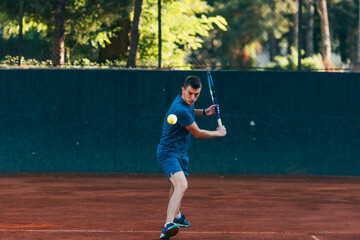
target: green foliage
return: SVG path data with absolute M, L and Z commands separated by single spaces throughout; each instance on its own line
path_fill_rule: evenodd
M 4 66 L 11 65 L 9 66 L 16 65 L 18 64 L 18 57 L 14 57 L 7 55 L 4 59 L 0 61 L 0 66 Z
M 114 36 L 121 29 L 118 25 L 119 21 L 124 18 L 129 18 L 131 0 L 125 0 L 99 1 L 93 0 L 67 0 L 65 14 L 66 18 L 65 27 L 65 44 L 72 58 L 90 58 L 93 60 L 97 60 L 98 50 L 93 50 L 105 46 L 105 44 L 110 43 L 110 38 Z M 49 42 L 53 42 L 54 20 L 54 13 L 56 5 L 56 0 L 35 0 L 31 1 L 24 1 L 24 7 L 23 30 L 24 36 L 31 35 L 41 39 L 45 39 Z M 2 37 L 6 39 L 17 37 L 19 30 L 19 1 L 7 0 L 2 0 L 0 4 L 1 19 L 0 28 L 2 28 Z
M 43 33 L 41 34 L 44 38 L 46 35 L 47 27 L 44 23 L 35 21 L 28 17 L 24 17 L 23 20 L 23 34 L 36 32 L 39 33 Z M 10 20 L 8 20 L 3 26 L 3 37 L 4 39 L 8 39 L 13 37 L 17 37 L 19 32 L 19 26 L 18 21 Z
M 271 62 L 267 67 L 275 70 L 297 70 L 298 64 L 298 51 L 293 47 L 291 47 L 291 52 L 285 56 L 277 56 L 274 58 L 275 62 Z M 322 58 L 320 53 L 311 57 L 303 58 L 301 62 L 302 70 L 321 70 L 325 69 L 325 68 L 322 62 Z M 304 53 L 304 51 L 302 51 L 302 56 Z
M 186 62 L 186 58 L 191 51 L 202 47 L 203 41 L 202 37 L 208 37 L 215 25 L 223 31 L 226 31 L 227 21 L 219 15 L 210 17 L 206 15 L 213 10 L 205 1 L 199 0 L 179 0 L 177 1 L 167 1 L 163 2 L 162 11 L 162 55 L 163 65 L 169 67 L 185 66 L 189 68 L 191 65 Z M 158 15 L 157 0 L 148 0 L 143 3 L 139 45 L 139 56 L 138 61 L 140 65 L 144 63 L 155 63 L 158 58 L 158 23 L 157 19 Z
M 228 31 L 224 32 L 214 31 L 204 45 L 204 48 L 197 55 L 205 58 L 218 59 L 215 64 L 223 67 L 246 69 L 256 66 L 257 59 L 257 54 L 254 53 L 265 47 L 260 44 L 268 41 L 271 33 L 276 39 L 280 39 L 289 32 L 292 23 L 287 16 L 298 9 L 294 0 L 275 0 L 271 1 L 259 0 L 232 0 L 230 1 L 219 1 L 214 3 L 216 11 L 214 13 L 225 17 L 228 23 Z
M 322 58 L 320 53 L 317 54 L 312 57 L 309 57 L 302 59 L 301 65 L 303 70 L 324 70 L 325 68 L 324 64 L 323 63 Z
M 19 32 L 19 1 L 2 0 L 0 4 L 0 25 L 2 32 L 2 39 L 9 39 L 17 36 Z M 30 1 L 28 4 L 26 0 L 24 5 L 23 28 L 23 33 L 25 34 L 31 32 L 47 32 L 47 25 L 39 19 L 34 19 L 34 14 L 29 12 L 34 10 L 33 1 Z
M 331 29 L 332 39 L 332 43 L 333 51 L 340 54 L 342 62 L 347 62 L 356 61 L 356 39 L 360 34 L 358 30 L 359 1 L 357 0 L 331 0 L 328 6 L 329 13 L 329 17 L 332 25 Z
M 127 17 L 127 1 L 105 1 L 83 0 L 73 0 L 72 4 L 69 4 L 66 9 L 67 18 L 66 25 L 66 30 L 68 33 L 69 42 L 76 44 L 85 45 L 89 44 L 93 47 L 97 48 L 101 46 L 104 47 L 106 43 L 110 43 L 110 38 L 114 36 L 120 29 L 115 23 L 125 17 Z
M 22 62 L 24 66 L 30 66 L 43 67 L 47 67 L 52 65 L 52 64 L 51 60 L 43 61 L 39 61 L 35 59 L 28 59 L 22 58 Z M 8 55 L 2 60 L 0 60 L 0 66 L 4 67 L 9 66 L 14 66 L 18 65 L 18 56 L 12 56 Z
M 162 58 L 164 66 L 192 68 L 197 64 L 209 64 L 223 68 L 250 69 L 259 61 L 257 57 L 261 51 L 268 52 L 269 48 L 269 42 L 275 38 L 276 52 L 280 49 L 289 51 L 292 43 L 291 29 L 293 25 L 293 14 L 298 10 L 295 0 L 231 0 L 227 1 L 213 0 L 163 0 L 162 19 Z M 66 57 L 71 57 L 71 64 L 78 66 L 104 66 L 93 63 L 98 60 L 100 49 L 108 45 L 121 29 L 119 22 L 130 18 L 130 14 L 133 10 L 133 0 L 108 0 L 104 1 L 90 0 L 66 0 L 66 35 L 65 39 L 66 51 Z M 354 62 L 358 55 L 357 51 L 359 0 L 328 0 L 328 8 L 331 27 L 332 47 L 333 51 L 341 56 L 342 62 Z M 46 49 L 39 59 L 51 58 L 56 0 L 24 0 L 23 36 L 25 40 L 47 42 Z M 141 31 L 137 65 L 144 67 L 158 66 L 158 45 L 157 0 L 144 0 L 140 32 Z M 2 39 L 13 40 L 18 37 L 19 25 L 19 0 L 0 0 L 0 30 Z M 296 51 L 292 50 L 288 56 L 277 56 L 274 62 L 269 65 L 281 69 L 296 69 L 297 63 Z M 302 66 L 307 69 L 323 69 L 320 55 L 314 57 L 302 59 Z M 318 16 L 315 10 L 315 25 L 314 42 L 315 52 L 319 51 L 320 32 Z M 125 65 L 121 62 L 106 62 L 107 66 Z M 310 0 L 305 0 L 303 9 L 305 20 L 307 15 L 305 6 Z M 41 61 L 37 62 L 33 60 L 34 65 L 48 64 Z M 16 61 L 4 59 L 7 63 L 12 62 L 16 65 Z M 30 58 L 35 58 L 24 49 Z M 15 53 L 6 52 L 1 55 Z M 126 48 L 126 42 L 122 48 Z
M 93 62 L 86 58 L 84 58 L 77 60 L 73 61 L 70 65 L 65 65 L 61 67 L 66 68 L 104 68 L 123 67 L 127 64 L 126 63 L 125 61 L 116 60 L 112 61 L 107 60 L 105 63 L 101 63 Z M 43 61 L 39 61 L 35 59 L 28 59 L 22 58 L 22 67 L 50 67 L 52 66 L 52 62 L 51 60 Z M 18 64 L 18 57 L 16 56 L 12 56 L 8 55 L 2 60 L 0 60 L 0 66 L 3 67 L 17 66 Z
M 71 59 L 76 59 L 87 58 L 92 60 L 90 61 L 97 61 L 100 48 L 111 42 L 110 39 L 115 36 L 121 29 L 118 23 L 123 19 L 129 17 L 130 5 L 130 0 L 97 1 L 95 0 L 69 0 L 66 9 L 66 45 L 71 53 Z

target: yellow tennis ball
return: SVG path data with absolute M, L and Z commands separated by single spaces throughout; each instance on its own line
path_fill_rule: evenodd
M 172 124 L 176 124 L 177 120 L 177 116 L 173 114 L 170 114 L 167 119 L 168 123 L 174 125 Z

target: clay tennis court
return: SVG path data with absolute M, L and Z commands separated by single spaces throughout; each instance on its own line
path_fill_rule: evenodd
M 192 224 L 190 228 L 182 229 L 173 239 L 194 240 L 198 239 L 289 240 L 360 240 L 360 177 L 280 177 L 201 175 L 189 175 L 189 190 L 183 200 L 182 211 Z M 110 240 L 121 239 L 158 239 L 164 223 L 167 202 L 168 186 L 166 177 L 158 175 L 84 174 L 36 174 L 20 175 L 0 175 L 0 240 L 27 239 L 35 240 L 72 239 L 106 239 Z

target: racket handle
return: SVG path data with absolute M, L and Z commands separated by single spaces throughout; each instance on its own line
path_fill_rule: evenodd
M 222 122 L 220 118 L 218 119 L 217 120 L 219 128 L 221 125 L 222 127 Z

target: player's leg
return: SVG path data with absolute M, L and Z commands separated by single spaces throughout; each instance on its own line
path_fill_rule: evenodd
M 188 183 L 185 176 L 184 172 L 181 171 L 171 175 L 170 181 L 172 185 L 173 189 L 173 191 L 169 200 L 168 208 L 167 213 L 167 217 L 166 222 L 173 222 L 174 219 L 180 207 L 181 201 L 188 186 Z M 171 188 L 170 191 L 172 191 Z
M 178 211 L 183 196 L 187 188 L 187 181 L 185 176 L 183 172 L 181 171 L 174 174 L 171 173 L 170 178 L 171 186 L 169 195 L 170 199 L 169 200 L 167 214 L 166 223 L 164 228 L 160 236 L 160 239 L 169 239 L 173 236 L 177 234 L 179 230 L 179 226 L 173 222 L 177 211 Z
M 175 219 L 172 221 L 180 227 L 189 227 L 190 225 L 190 224 L 186 219 L 185 221 L 185 217 L 180 211 L 180 204 L 178 210 L 177 208 Z M 189 169 L 189 159 L 187 155 L 188 154 L 181 155 L 183 156 L 178 157 L 179 162 L 185 176 L 185 180 L 186 178 L 186 176 L 188 176 L 187 170 Z
M 182 169 L 179 162 L 177 157 L 171 156 L 167 156 L 164 158 L 158 158 L 159 162 L 159 163 L 164 170 L 171 184 L 169 194 L 169 199 L 168 210 L 170 205 L 172 210 L 172 208 L 174 200 L 172 199 L 178 199 L 177 194 L 176 188 L 173 181 L 171 181 L 171 178 L 177 178 L 172 176 L 174 172 L 177 176 L 181 171 L 182 173 Z M 174 218 L 174 217 L 170 220 L 168 220 L 168 212 L 167 215 L 166 223 L 161 233 L 160 238 L 161 239 L 170 239 L 170 237 L 176 235 L 178 232 L 180 227 L 176 224 L 173 222 Z M 178 206 L 175 206 L 175 210 L 172 211 L 177 212 Z M 186 178 L 184 176 L 185 180 L 186 182 Z M 177 204 L 175 203 L 175 205 L 179 205 Z M 181 198 L 180 201 L 181 203 Z
M 188 158 L 185 159 L 185 166 L 181 158 L 174 156 L 167 156 L 163 158 L 162 157 L 158 158 L 159 163 L 164 170 L 171 184 L 169 194 L 169 201 L 168 206 L 166 223 L 164 227 L 160 236 L 160 239 L 168 239 L 172 236 L 176 235 L 179 230 L 179 226 L 176 222 L 175 215 L 179 214 L 179 210 L 182 198 L 187 188 L 187 182 L 186 177 L 187 173 L 182 170 L 187 168 Z M 180 219 L 184 219 L 182 213 Z
M 170 181 L 170 187 L 169 196 L 169 200 L 170 200 L 174 192 L 174 187 L 172 183 Z M 180 211 L 179 207 L 176 212 L 176 216 L 179 214 L 181 214 Z
M 185 218 L 185 217 L 180 211 L 180 204 L 177 210 L 176 209 L 175 215 L 176 215 L 173 221 L 173 223 L 177 224 L 180 227 L 188 227 L 190 226 L 190 222 L 188 222 Z M 171 183 L 169 195 L 169 200 L 170 200 L 174 192 L 174 187 L 172 183 Z

